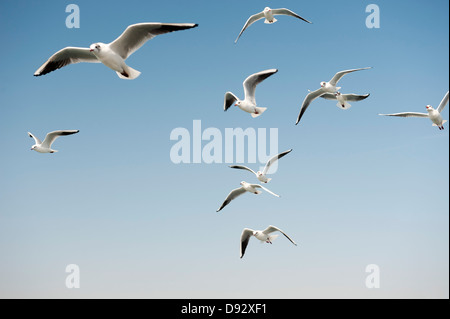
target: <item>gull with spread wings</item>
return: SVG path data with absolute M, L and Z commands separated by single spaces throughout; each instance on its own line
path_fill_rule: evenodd
M 125 60 L 149 40 L 154 38 L 155 36 L 171 32 L 194 28 L 198 26 L 197 24 L 186 23 L 182 24 L 152 23 L 140 23 L 128 26 L 121 36 L 109 44 L 105 44 L 100 42 L 92 44 L 89 48 L 73 47 L 67 47 L 57 52 L 48 59 L 34 74 L 36 76 L 41 76 L 71 64 L 83 62 L 94 63 L 102 63 L 116 72 L 120 79 L 136 79 L 141 73 L 125 64 Z
M 226 92 L 224 100 L 224 111 L 227 111 L 233 104 L 238 107 L 245 112 L 250 113 L 253 118 L 260 116 L 267 108 L 257 106 L 255 96 L 256 86 L 263 81 L 272 75 L 278 72 L 277 68 L 268 70 L 262 71 L 249 76 L 243 83 L 245 97 L 244 100 L 240 100 L 236 95 L 231 92 Z
M 449 92 L 447 92 L 437 109 L 435 109 L 430 105 L 426 106 L 428 113 L 409 112 L 390 114 L 378 114 L 382 116 L 405 117 L 410 117 L 429 118 L 433 122 L 433 126 L 437 126 L 440 130 L 444 130 L 444 125 L 447 121 L 442 118 L 441 112 L 443 111 L 449 100 Z
M 249 171 L 256 175 L 257 179 L 261 182 L 264 183 L 268 183 L 271 179 L 266 176 L 271 166 L 279 159 L 290 153 L 292 149 L 289 150 L 276 155 L 269 159 L 269 160 L 266 164 L 263 171 L 262 172 L 260 171 L 256 172 L 249 168 L 245 166 L 237 165 L 230 166 L 230 168 L 236 169 L 240 169 Z
M 310 104 L 316 99 L 327 93 L 334 94 L 342 88 L 337 86 L 338 82 L 341 80 L 344 75 L 357 71 L 371 69 L 371 67 L 366 67 L 368 68 L 363 68 L 347 70 L 341 71 L 335 74 L 335 76 L 328 82 L 321 82 L 320 85 L 321 86 L 318 90 L 310 92 L 303 101 L 301 109 L 297 119 L 296 125 L 299 123 L 303 115 Z
M 240 258 L 243 258 L 250 239 L 253 236 L 258 239 L 262 243 L 268 243 L 272 244 L 272 243 L 279 235 L 271 235 L 271 233 L 278 231 L 286 237 L 292 244 L 297 245 L 288 235 L 278 228 L 274 226 L 270 226 L 262 231 L 258 230 L 254 230 L 247 228 L 244 229 L 241 235 Z
M 235 41 L 236 44 L 237 42 L 245 30 L 251 25 L 257 21 L 258 21 L 265 18 L 265 19 L 264 23 L 268 24 L 272 24 L 276 22 L 278 20 L 273 16 L 280 15 L 284 15 L 291 16 L 304 21 L 311 24 L 313 22 L 311 22 L 307 20 L 290 10 L 285 8 L 276 9 L 272 9 L 268 7 L 266 7 L 263 11 L 254 15 L 253 15 L 248 19 L 240 33 Z
M 51 146 L 56 139 L 61 136 L 65 136 L 75 134 L 79 132 L 79 130 L 59 130 L 61 131 L 56 131 L 48 133 L 45 138 L 43 142 L 42 142 L 35 136 L 32 133 L 28 132 L 29 137 L 33 138 L 35 141 L 35 145 L 32 146 L 31 150 L 33 150 L 40 153 L 54 153 L 59 151 L 51 149 Z
M 266 188 L 258 184 L 250 184 L 244 181 L 243 181 L 239 184 L 243 186 L 242 187 L 232 190 L 227 197 L 221 206 L 217 211 L 218 213 L 233 200 L 243 194 L 247 192 L 249 192 L 257 195 L 263 193 L 259 190 L 256 190 L 259 188 L 273 195 L 273 196 L 280 197 L 280 196 L 272 192 Z

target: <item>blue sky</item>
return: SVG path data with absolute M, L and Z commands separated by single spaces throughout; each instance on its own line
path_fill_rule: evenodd
M 376 114 L 407 111 L 425 112 L 425 104 L 437 106 L 449 88 L 449 1 L 341 1 L 338 5 L 333 1 L 132 1 L 76 1 L 81 13 L 81 28 L 67 29 L 65 8 L 71 1 L 0 1 L 0 36 L 4 47 L 1 52 L 0 127 L 3 143 L 0 170 L 0 297 L 5 298 L 120 298 L 449 298 L 449 145 L 448 124 L 442 132 L 425 119 L 385 118 Z M 279 169 L 267 187 L 282 197 L 244 195 L 220 212 L 215 212 L 231 189 L 238 187 L 241 180 L 257 182 L 250 173 L 228 169 L 227 164 L 175 164 L 170 160 L 171 131 L 181 126 L 192 132 L 193 120 L 202 120 L 202 128 L 278 128 L 278 150 L 295 149 L 280 161 Z M 198 23 L 199 28 L 165 35 L 152 39 L 126 61 L 143 74 L 134 81 L 120 80 L 113 71 L 100 64 L 74 64 L 40 78 L 33 77 L 33 72 L 53 53 L 66 46 L 82 46 L 114 40 L 128 25 L 141 22 Z M 346 76 L 340 83 L 344 91 L 372 95 L 347 111 L 339 110 L 332 101 L 315 100 L 297 127 L 294 123 L 305 95 L 341 70 L 369 66 L 374 68 Z M 243 97 L 242 81 L 249 75 L 272 67 L 280 70 L 257 88 L 257 103 L 269 109 L 256 120 L 236 108 L 223 112 L 223 96 L 227 90 Z M 245 257 L 239 260 L 239 238 L 243 228 L 263 229 L 270 224 L 280 227 L 300 244 L 296 247 L 281 237 L 272 245 L 260 245 L 252 238 Z M 259 21 L 246 30 L 237 45 L 234 41 L 248 17 L 268 6 L 289 8 L 314 23 L 310 25 L 286 16 L 271 26 Z M 29 151 L 34 142 L 27 136 L 28 130 L 42 139 L 47 132 L 59 129 L 80 129 L 79 134 L 59 139 L 54 145 L 59 154 L 40 154 Z M 65 266 L 77 263 L 81 272 L 81 289 L 65 288 Z M 366 5 L 376 3 L 381 9 L 381 29 L 366 29 Z M 381 289 L 366 289 L 366 265 L 378 264 L 381 271 Z M 447 106 L 442 115 L 449 119 Z

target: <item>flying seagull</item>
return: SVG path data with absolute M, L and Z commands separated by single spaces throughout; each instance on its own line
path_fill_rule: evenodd
M 267 7 L 261 12 L 251 16 L 247 21 L 244 26 L 239 35 L 235 41 L 236 44 L 244 31 L 251 25 L 257 21 L 262 19 L 265 18 L 265 19 L 264 23 L 268 24 L 272 24 L 276 22 L 278 20 L 273 16 L 278 15 L 286 15 L 295 17 L 304 21 L 311 24 L 312 22 L 308 21 L 292 11 L 288 9 L 283 8 L 277 9 L 272 9 L 268 7 Z
M 444 125 L 447 121 L 442 119 L 441 112 L 443 111 L 449 100 L 449 92 L 447 92 L 437 109 L 435 109 L 430 105 L 426 106 L 428 113 L 422 113 L 410 112 L 391 114 L 378 114 L 384 116 L 407 117 L 412 117 L 429 118 L 433 122 L 433 126 L 437 126 L 440 130 L 444 130 Z
M 328 82 L 321 82 L 320 85 L 321 87 L 317 90 L 309 93 L 304 100 L 299 114 L 297 119 L 296 126 L 300 122 L 301 118 L 312 101 L 319 97 L 320 97 L 326 93 L 330 93 L 334 94 L 342 88 L 337 86 L 338 82 L 341 80 L 344 75 L 354 72 L 362 70 L 371 69 L 371 67 L 366 68 L 362 68 L 342 71 L 336 73 L 334 77 Z
M 226 92 L 224 100 L 224 111 L 226 111 L 234 104 L 244 111 L 250 113 L 253 118 L 255 118 L 259 116 L 268 108 L 258 107 L 256 103 L 255 94 L 256 86 L 263 81 L 272 75 L 278 72 L 277 68 L 268 70 L 262 71 L 249 76 L 243 83 L 245 97 L 243 101 L 238 98 L 231 92 Z
M 199 25 L 190 23 L 180 24 L 150 23 L 140 23 L 128 26 L 121 36 L 109 44 L 100 43 L 100 42 L 92 44 L 89 48 L 71 47 L 67 47 L 57 52 L 48 59 L 34 74 L 36 76 L 41 76 L 61 68 L 67 65 L 81 62 L 98 63 L 102 63 L 116 72 L 120 79 L 136 79 L 141 73 L 126 65 L 125 60 L 149 40 L 159 35 L 171 32 L 194 28 Z
M 31 150 L 33 150 L 40 153 L 54 153 L 59 151 L 51 149 L 51 146 L 56 139 L 61 136 L 65 136 L 75 134 L 79 132 L 79 130 L 59 130 L 61 131 L 56 131 L 48 133 L 45 138 L 43 142 L 42 142 L 35 136 L 32 133 L 28 132 L 29 137 L 33 138 L 35 141 L 35 145 L 32 146 Z
M 263 183 L 268 183 L 271 179 L 272 178 L 267 178 L 266 174 L 267 174 L 272 164 L 273 164 L 279 159 L 290 153 L 293 150 L 291 149 L 287 151 L 286 151 L 274 156 L 267 162 L 263 171 L 262 172 L 260 171 L 256 172 L 249 168 L 245 166 L 236 165 L 230 166 L 230 168 L 247 170 L 255 174 L 258 180 Z
M 371 95 L 369 94 L 364 95 L 350 94 L 343 94 L 339 91 L 335 93 L 325 93 L 320 97 L 329 100 L 338 100 L 337 107 L 343 110 L 347 110 L 351 108 L 351 104 L 347 102 L 354 102 L 361 101 L 366 99 Z
M 272 233 L 277 231 L 281 233 L 290 241 L 296 246 L 297 245 L 290 237 L 277 227 L 273 226 L 268 226 L 264 231 L 256 230 L 257 231 L 247 228 L 244 229 L 241 235 L 240 258 L 243 258 L 251 236 L 253 236 L 260 240 L 260 243 L 264 243 L 264 242 L 272 244 L 272 241 L 276 239 L 279 235 L 269 235 Z
M 266 188 L 260 185 L 256 184 L 250 184 L 244 181 L 239 184 L 243 186 L 242 187 L 232 190 L 227 197 L 221 206 L 217 211 L 218 213 L 233 200 L 239 196 L 247 192 L 249 192 L 257 195 L 263 193 L 259 190 L 256 188 L 260 188 L 269 193 L 277 197 L 281 197 L 280 196 L 272 192 Z

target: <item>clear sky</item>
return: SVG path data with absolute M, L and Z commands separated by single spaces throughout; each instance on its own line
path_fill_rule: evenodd
M 421 1 L 269 1 L 243 0 L 213 1 L 199 0 L 137 1 L 76 1 L 81 13 L 80 29 L 67 29 L 65 8 L 71 1 L 0 1 L 1 74 L 0 95 L 0 132 L 3 139 L 0 160 L 0 298 L 26 298 L 404 298 L 449 298 L 449 125 L 441 132 L 426 119 L 381 117 L 377 114 L 409 111 L 424 112 L 427 104 L 437 106 L 449 88 L 449 4 L 447 0 Z M 280 161 L 278 170 L 267 187 L 281 196 L 247 194 L 235 200 L 219 214 L 215 212 L 231 189 L 239 187 L 239 181 L 257 182 L 256 178 L 246 171 L 231 170 L 226 163 L 174 164 L 170 157 L 172 130 L 181 127 L 193 133 L 193 120 L 201 120 L 202 128 L 214 127 L 224 134 L 226 128 L 278 129 L 278 151 L 293 148 L 293 152 Z M 119 79 L 113 71 L 100 64 L 75 64 L 36 79 L 32 74 L 57 50 L 67 46 L 87 47 L 92 43 L 113 41 L 128 25 L 141 22 L 199 23 L 199 28 L 159 36 L 149 42 L 126 61 L 143 74 L 133 82 Z M 315 100 L 298 126 L 294 125 L 305 95 L 341 70 L 370 66 L 374 68 L 345 76 L 340 83 L 345 93 L 372 94 L 367 100 L 353 104 L 349 111 L 338 110 L 333 101 Z M 276 67 L 280 71 L 258 86 L 257 103 L 269 110 L 256 119 L 234 107 L 223 113 L 223 98 L 226 90 L 243 97 L 242 82 L 249 74 Z M 262 229 L 271 224 L 280 227 L 300 245 L 296 247 L 280 236 L 272 245 L 259 245 L 255 238 L 251 239 L 244 259 L 239 259 L 239 240 L 243 228 Z M 237 45 L 234 41 L 248 17 L 267 6 L 289 8 L 314 23 L 308 24 L 291 17 L 281 17 L 271 26 L 259 21 L 246 30 Z M 34 141 L 27 136 L 28 130 L 42 139 L 48 131 L 79 128 L 79 134 L 58 139 L 53 146 L 60 153 L 42 154 L 29 151 Z M 380 7 L 380 29 L 366 28 L 366 6 L 374 2 Z M 380 289 L 366 289 L 366 265 L 375 264 L 380 268 Z M 66 289 L 66 265 L 80 266 L 80 289 Z M 449 120 L 448 105 L 442 115 Z

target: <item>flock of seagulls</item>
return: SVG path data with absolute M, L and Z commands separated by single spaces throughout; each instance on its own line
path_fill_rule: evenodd
M 89 48 L 67 47 L 55 53 L 33 74 L 37 76 L 42 76 L 68 65 L 82 62 L 93 63 L 101 63 L 116 72 L 119 78 L 130 80 L 136 79 L 142 73 L 126 65 L 127 58 L 140 48 L 148 41 L 159 35 L 172 32 L 196 28 L 199 24 L 189 23 L 138 23 L 127 27 L 125 31 L 116 39 L 108 44 L 99 42 L 92 44 Z M 341 93 L 341 87 L 337 86 L 340 80 L 347 74 L 359 71 L 371 69 L 369 67 L 339 71 L 329 82 L 320 82 L 320 88 L 314 91 L 309 91 L 302 104 L 296 123 L 298 125 L 307 109 L 315 99 L 320 98 L 337 101 L 338 108 L 348 110 L 351 106 L 350 102 L 362 101 L 368 98 L 370 94 L 359 95 L 354 93 L 348 94 Z M 278 69 L 270 69 L 250 75 L 243 83 L 244 91 L 244 100 L 239 99 L 233 92 L 226 92 L 224 100 L 224 111 L 228 110 L 233 104 L 256 118 L 265 112 L 267 108 L 257 106 L 255 95 L 257 85 L 269 77 L 277 73 Z M 244 256 L 249 241 L 252 236 L 256 238 L 261 242 L 271 244 L 278 235 L 271 235 L 275 232 L 281 232 L 292 244 L 297 245 L 292 239 L 276 226 L 270 226 L 262 231 L 245 228 L 241 234 L 240 259 Z M 310 24 L 311 22 L 288 9 L 273 9 L 266 7 L 263 11 L 253 15 L 248 19 L 235 41 L 236 44 L 245 30 L 254 23 L 265 18 L 264 24 L 274 24 L 277 20 L 275 16 L 284 15 L 294 17 Z M 441 113 L 450 100 L 448 91 L 437 109 L 427 105 L 427 113 L 418 113 L 412 112 L 389 114 L 378 114 L 383 116 L 404 117 L 416 117 L 429 118 L 440 130 L 444 129 L 444 122 Z M 31 133 L 27 134 L 36 141 L 31 150 L 41 153 L 53 153 L 58 152 L 51 148 L 53 143 L 58 137 L 76 134 L 80 130 L 61 130 L 48 133 L 43 142 Z M 232 190 L 217 211 L 221 211 L 235 199 L 245 193 L 260 194 L 264 191 L 276 197 L 281 197 L 259 184 L 252 184 L 242 181 L 239 188 Z M 246 170 L 254 174 L 259 181 L 266 184 L 272 180 L 267 175 L 272 165 L 280 159 L 290 153 L 292 149 L 273 156 L 262 171 L 255 171 L 245 166 L 235 165 L 229 167 L 235 169 Z

